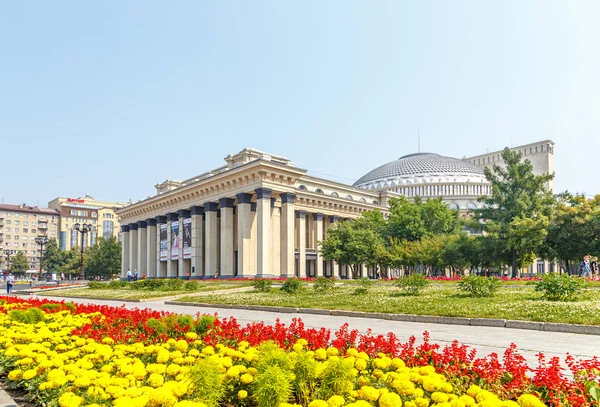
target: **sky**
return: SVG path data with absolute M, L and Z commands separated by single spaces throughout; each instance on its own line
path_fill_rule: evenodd
M 249 147 L 285 156 L 313 175 L 351 183 L 378 166 L 418 150 L 417 131 L 420 135 L 420 150 L 458 158 L 547 139 L 555 141 L 555 190 L 600 194 L 600 0 L 350 1 L 258 1 L 54 1 L 0 2 L 0 159 L 3 169 L 0 197 L 4 203 L 46 206 L 55 196 L 77 197 L 89 194 L 104 201 L 137 201 L 155 193 L 154 185 L 167 179 L 186 179 L 223 165 L 225 156 Z

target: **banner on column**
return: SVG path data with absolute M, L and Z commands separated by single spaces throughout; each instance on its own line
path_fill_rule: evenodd
M 167 261 L 168 257 L 167 246 L 167 224 L 160 224 L 160 260 L 163 261 Z
M 191 234 L 192 218 L 187 218 L 183 220 L 183 259 L 190 259 L 192 256 L 192 239 Z
M 173 221 L 171 224 L 171 260 L 178 260 L 179 258 L 179 221 Z

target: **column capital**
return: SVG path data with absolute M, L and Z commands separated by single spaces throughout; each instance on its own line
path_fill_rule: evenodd
M 251 204 L 252 194 L 246 193 L 240 193 L 236 195 L 236 197 L 238 201 L 238 205 L 241 204 Z
M 256 188 L 255 190 L 257 197 L 257 199 L 266 199 L 270 198 L 272 192 L 274 192 L 270 189 L 266 188 Z
M 252 202 L 250 205 L 251 210 L 252 212 L 256 212 L 257 206 L 256 202 Z
M 271 202 L 270 203 L 270 207 L 273 208 L 275 207 L 275 204 L 277 200 L 276 198 L 270 198 Z
M 338 222 L 339 218 L 339 216 L 335 215 L 329 215 L 329 219 L 331 223 L 335 223 Z
M 296 194 L 292 193 L 283 193 L 279 195 L 281 196 L 282 204 L 286 204 L 288 203 L 292 204 L 295 202 Z
M 137 224 L 138 228 L 143 229 L 145 229 L 147 226 L 147 222 L 145 221 L 138 221 Z
M 137 231 L 138 227 L 138 224 L 136 223 L 132 223 L 129 225 L 130 231 Z
M 177 221 L 178 219 L 178 214 L 175 212 L 170 212 L 172 213 L 167 213 L 167 220 L 170 221 Z
M 324 217 L 323 213 L 313 213 L 312 216 L 313 214 L 313 219 L 317 221 L 322 221 L 323 219 L 323 215 Z
M 166 216 L 157 216 L 156 219 L 156 223 L 159 224 L 163 224 L 167 223 L 167 219 Z
M 217 212 L 218 207 L 218 203 L 216 202 L 206 202 L 204 205 L 204 212 Z
M 298 218 L 302 219 L 306 218 L 306 211 L 302 210 L 296 210 L 295 213 L 296 218 Z
M 190 210 L 184 209 L 182 209 L 178 211 L 178 214 L 179 218 L 189 218 L 190 216 Z
M 204 207 L 200 206 L 194 206 L 192 207 L 191 208 L 191 215 L 202 215 L 204 212 Z
M 220 197 L 219 202 L 221 209 L 229 208 L 233 208 L 234 200 L 235 199 L 229 198 L 221 198 Z
M 147 226 L 150 227 L 156 226 L 157 222 L 156 219 L 152 218 L 146 220 Z
M 129 225 L 121 225 L 121 230 L 123 233 L 127 233 L 131 230 L 130 229 Z

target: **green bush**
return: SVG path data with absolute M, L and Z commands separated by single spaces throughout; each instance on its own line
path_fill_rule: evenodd
M 572 299 L 581 292 L 581 291 L 585 286 L 585 281 L 577 277 L 571 276 L 567 274 L 550 273 L 542 276 L 535 284 L 535 292 L 541 292 L 543 298 L 552 301 L 567 301 Z
M 357 295 L 363 295 L 367 293 L 373 285 L 374 281 L 368 278 L 365 277 L 358 280 L 358 287 L 355 289 L 354 294 Z
M 109 288 L 108 285 L 108 284 L 103 283 L 94 281 L 90 281 L 87 285 L 88 288 L 91 289 L 105 289 Z
M 500 279 L 493 277 L 486 277 L 470 275 L 461 279 L 458 285 L 459 290 L 473 297 L 492 297 L 500 287 L 502 283 Z
M 405 293 L 409 295 L 419 295 L 430 283 L 423 275 L 419 274 L 410 274 L 412 275 L 405 276 L 398 279 L 394 282 L 395 286 Z
M 47 303 L 41 305 L 41 309 L 44 311 L 53 311 L 61 308 L 61 304 L 55 303 Z
M 260 278 L 262 279 L 254 279 L 253 282 L 253 286 L 254 290 L 261 292 L 268 292 L 271 290 L 272 284 L 272 280 L 270 279 Z
M 158 291 L 179 291 L 183 290 L 185 285 L 186 281 L 176 278 L 169 278 L 171 279 L 160 280 L 162 281 L 162 284 Z
M 199 401 L 205 404 L 209 407 L 218 407 L 225 394 L 226 389 L 222 379 L 221 367 L 214 360 L 206 359 L 199 359 L 190 370 L 188 376 L 193 386 L 195 395 Z
M 325 292 L 333 290 L 335 287 L 335 280 L 332 278 L 321 277 L 323 276 L 319 277 L 314 281 L 313 286 L 314 290 L 318 292 Z
M 22 323 L 29 324 L 35 324 L 44 320 L 45 314 L 43 311 L 34 307 L 27 310 L 15 310 L 9 311 L 8 315 L 11 320 Z
M 281 288 L 282 291 L 292 294 L 298 292 L 302 287 L 302 282 L 300 279 L 294 278 L 289 278 L 284 281 L 284 282 Z
M 111 280 L 107 285 L 109 289 L 121 289 L 127 286 L 128 284 L 128 282 L 127 281 L 115 280 Z
M 199 286 L 197 282 L 193 281 L 186 281 L 184 285 L 184 290 L 189 291 L 195 291 L 199 289 Z
M 290 380 L 291 372 L 283 369 L 276 365 L 272 365 L 266 367 L 263 371 L 258 374 L 253 385 L 253 396 L 257 407 L 276 407 L 288 401 L 291 395 L 292 388 Z
M 202 315 L 196 322 L 194 330 L 197 333 L 201 336 L 205 335 L 208 331 L 213 325 L 216 319 L 216 317 L 211 315 Z

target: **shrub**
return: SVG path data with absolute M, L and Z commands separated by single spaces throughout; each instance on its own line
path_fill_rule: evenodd
M 374 281 L 368 278 L 365 277 L 358 280 L 358 288 L 355 289 L 354 294 L 357 295 L 363 295 L 367 293 L 374 283 Z
M 291 375 L 289 370 L 284 370 L 276 365 L 272 365 L 265 368 L 256 378 L 254 385 L 254 398 L 258 407 L 276 407 L 287 402 L 291 395 L 292 387 L 289 379 Z
M 121 289 L 127 286 L 128 284 L 128 282 L 127 281 L 115 280 L 111 280 L 107 285 L 109 289 Z
M 202 336 L 206 334 L 213 325 L 217 318 L 215 316 L 207 315 L 203 315 L 196 321 L 195 328 L 194 327 L 195 332 Z
M 323 276 L 317 278 L 314 282 L 313 287 L 315 291 L 320 292 L 325 292 L 333 290 L 335 287 L 335 280 L 332 278 L 321 277 Z
M 109 288 L 108 284 L 103 283 L 99 282 L 91 281 L 86 286 L 90 289 L 107 289 Z
M 44 311 L 53 311 L 61 308 L 61 304 L 55 303 L 47 303 L 41 305 L 41 309 Z
M 226 389 L 222 378 L 221 367 L 215 361 L 207 359 L 199 359 L 193 367 L 191 368 L 188 376 L 193 386 L 195 395 L 197 395 L 198 400 L 210 407 L 218 407 L 225 393 Z
M 296 293 L 298 291 L 302 288 L 302 283 L 300 279 L 294 278 L 289 278 L 284 281 L 284 282 L 281 288 L 282 291 L 292 294 L 292 293 Z
M 550 273 L 542 276 L 535 284 L 535 292 L 541 292 L 543 298 L 552 301 L 567 301 L 572 299 L 581 292 L 585 285 L 585 281 L 577 277 L 571 276 L 567 274 Z
M 27 324 L 36 324 L 44 320 L 45 314 L 42 310 L 37 308 L 33 307 L 26 310 L 15 310 L 9 311 L 8 315 L 11 320 Z
M 199 287 L 198 283 L 194 281 L 186 281 L 184 285 L 184 290 L 189 291 L 194 291 L 198 289 Z
M 272 280 L 263 278 L 259 279 L 255 279 L 253 280 L 253 284 L 254 290 L 261 292 L 268 292 L 271 290 L 272 284 Z
M 500 279 L 492 277 L 486 277 L 470 275 L 461 279 L 458 285 L 458 289 L 463 292 L 464 292 L 473 297 L 492 297 L 500 287 L 502 282 Z
M 181 279 L 175 278 L 169 278 L 171 279 L 158 280 L 162 282 L 161 286 L 158 291 L 180 291 L 184 289 L 185 281 Z
M 397 279 L 393 284 L 408 295 L 419 295 L 423 289 L 425 289 L 430 283 L 423 275 L 417 274 L 413 274 Z

